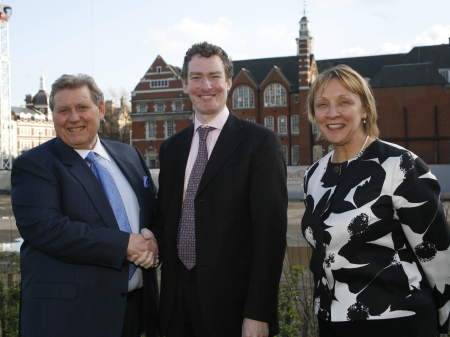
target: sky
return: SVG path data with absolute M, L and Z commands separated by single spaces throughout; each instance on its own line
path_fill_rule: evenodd
M 115 0 L 0 0 L 0 4 L 11 5 L 13 12 L 9 25 L 12 106 L 24 105 L 25 94 L 35 94 L 38 90 L 41 73 L 46 77 L 46 91 L 50 91 L 51 83 L 64 73 L 87 73 L 94 77 L 107 98 L 117 98 L 124 94 L 128 96 L 159 54 L 167 63 L 181 67 L 184 54 L 193 43 L 205 41 L 220 45 L 235 60 L 295 55 L 300 20 L 306 10 L 311 34 L 314 38 L 313 51 L 317 60 L 344 57 L 408 52 L 413 46 L 449 43 L 450 33 L 450 0 L 308 0 L 291 0 L 273 1 L 261 0 L 193 1 L 171 0 L 162 1 L 144 0 L 119 1 Z

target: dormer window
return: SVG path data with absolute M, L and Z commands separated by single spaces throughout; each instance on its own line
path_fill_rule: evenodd
M 169 85 L 169 81 L 165 79 L 161 79 L 163 80 L 151 80 L 150 83 L 150 88 L 159 88 L 168 87 Z
M 287 106 L 287 99 L 286 90 L 281 84 L 277 83 L 273 83 L 269 85 L 268 85 L 264 91 L 264 106 L 267 107 L 272 107 Z
M 232 97 L 233 99 L 233 109 L 252 108 L 254 107 L 254 96 L 253 91 L 249 86 L 241 85 L 234 89 Z
M 444 77 L 449 84 L 450 82 L 450 68 L 443 68 L 438 70 L 440 75 Z

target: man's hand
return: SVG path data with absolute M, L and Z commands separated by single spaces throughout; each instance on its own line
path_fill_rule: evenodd
M 130 237 L 127 250 L 127 260 L 136 264 L 146 269 L 152 266 L 155 266 L 158 262 L 158 246 L 154 237 L 152 233 L 148 229 L 143 229 L 141 234 L 130 234 Z
M 242 328 L 242 337 L 268 337 L 269 333 L 268 323 L 260 321 L 254 320 L 248 318 L 244 318 Z

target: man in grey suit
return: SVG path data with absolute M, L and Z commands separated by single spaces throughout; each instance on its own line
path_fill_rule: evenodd
M 22 289 L 21 294 L 20 333 L 22 337 L 42 336 L 51 337 L 139 337 L 145 332 L 146 336 L 157 336 L 157 286 L 154 269 L 146 270 L 154 264 L 157 254 L 157 244 L 149 231 L 140 232 L 151 223 L 155 190 L 148 170 L 141 156 L 135 148 L 122 143 L 100 139 L 97 134 L 101 120 L 104 116 L 103 95 L 91 76 L 81 75 L 63 75 L 53 84 L 50 99 L 50 105 L 57 137 L 24 153 L 15 161 L 12 172 L 12 204 L 18 228 L 24 240 L 21 250 Z

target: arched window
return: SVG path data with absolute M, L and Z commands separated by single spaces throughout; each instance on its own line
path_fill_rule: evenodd
M 233 109 L 249 108 L 253 108 L 254 106 L 254 97 L 253 90 L 248 86 L 243 85 L 239 86 L 234 89 L 232 99 L 233 97 Z
M 274 117 L 272 116 L 268 116 L 264 117 L 264 126 L 269 129 L 273 131 L 274 131 Z
M 264 91 L 264 107 L 282 106 L 286 106 L 287 104 L 286 90 L 281 84 L 277 83 L 273 83 L 269 85 L 268 85 Z

